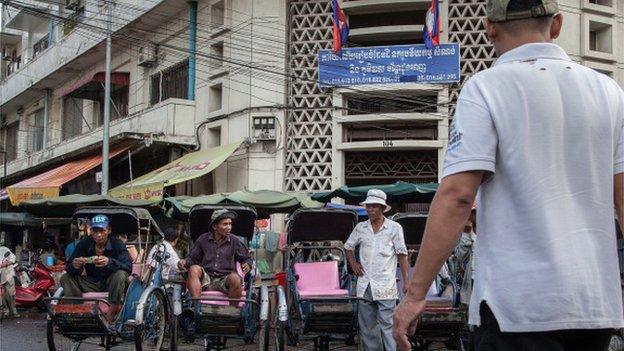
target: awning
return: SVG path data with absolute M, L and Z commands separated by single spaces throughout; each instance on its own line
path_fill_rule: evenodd
M 267 218 L 269 214 L 276 213 L 290 213 L 301 207 L 308 208 L 318 208 L 324 205 L 311 199 L 307 194 L 294 194 L 270 190 L 259 190 L 255 191 L 245 190 L 241 190 L 233 193 L 220 193 L 209 195 L 194 197 L 172 197 L 165 199 L 166 203 L 171 205 L 172 210 L 169 214 L 171 218 L 185 220 L 191 208 L 196 205 L 212 205 L 232 203 L 240 204 L 254 207 L 258 212 L 259 218 Z
M 438 187 L 438 183 L 415 184 L 399 181 L 392 184 L 359 186 L 353 187 L 344 186 L 328 192 L 323 192 L 315 193 L 310 197 L 314 200 L 324 202 L 330 202 L 332 198 L 337 197 L 353 202 L 362 202 L 366 197 L 368 190 L 373 189 L 380 189 L 386 193 L 388 202 L 397 202 L 402 203 L 431 201 Z
M 11 202 L 15 207 L 21 202 L 27 200 L 45 199 L 59 196 L 60 188 L 62 185 L 74 179 L 101 164 L 102 160 L 101 154 L 91 156 L 70 162 L 28 179 L 7 187 Z M 111 150 L 109 159 L 129 149 L 130 145 L 124 145 Z
M 224 162 L 240 147 L 242 141 L 227 145 L 216 147 L 187 154 L 176 160 L 168 164 L 131 181 L 121 185 L 109 191 L 109 195 L 113 197 L 140 200 L 155 200 L 162 199 L 163 191 L 164 187 L 187 181 L 204 175 L 214 170 Z
M 45 221 L 47 225 L 60 225 L 67 224 L 71 223 L 71 218 L 43 218 L 37 217 L 29 213 L 21 212 L 2 212 L 0 215 L 0 227 L 4 229 L 6 227 L 10 227 L 21 228 L 25 227 L 40 228 L 42 225 L 43 221 Z
M 149 208 L 155 210 L 158 208 L 159 202 L 149 201 L 119 199 L 97 194 L 89 195 L 75 194 L 74 194 L 39 200 L 30 200 L 21 202 L 20 207 L 32 214 L 40 216 L 53 217 L 71 217 L 77 208 L 83 206 L 123 206 Z
M 98 100 L 100 91 L 104 89 L 103 85 L 105 82 L 105 72 L 99 72 L 93 75 L 88 75 L 76 81 L 72 84 L 63 89 L 61 94 L 63 97 L 68 96 L 76 98 L 92 100 Z M 111 72 L 111 86 L 128 86 L 130 79 L 130 72 Z

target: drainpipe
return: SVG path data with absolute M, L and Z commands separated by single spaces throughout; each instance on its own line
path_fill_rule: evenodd
M 197 1 L 189 1 L 189 50 L 190 54 L 189 56 L 188 77 L 187 96 L 188 100 L 195 100 L 195 91 L 196 69 L 196 40 L 197 18 Z
M 42 147 L 44 150 L 47 146 L 47 136 L 49 120 L 49 116 L 50 110 L 49 106 L 50 102 L 51 90 L 49 89 L 45 89 L 44 104 L 44 113 L 43 132 L 43 136 Z

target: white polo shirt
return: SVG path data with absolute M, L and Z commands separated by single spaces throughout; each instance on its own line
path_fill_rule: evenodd
M 575 63 L 556 44 L 536 43 L 521 46 L 502 55 L 492 68 L 476 74 L 463 88 L 459 97 L 444 164 L 443 177 L 463 171 L 480 170 L 491 172 L 491 178 L 480 186 L 477 216 L 479 242 L 475 248 L 475 273 L 469 320 L 471 324 L 480 325 L 479 304 L 486 300 L 504 332 L 524 332 L 572 329 L 624 328 L 614 220 L 613 175 L 624 172 L 624 93 L 613 79 Z

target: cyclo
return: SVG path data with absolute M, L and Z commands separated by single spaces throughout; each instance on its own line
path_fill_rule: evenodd
M 276 335 L 278 350 L 284 350 L 286 343 L 295 345 L 304 340 L 313 340 L 315 350 L 329 350 L 332 341 L 341 341 L 348 345 L 355 345 L 355 337 L 358 333 L 357 318 L 357 297 L 353 296 L 354 277 L 349 273 L 343 244 L 351 233 L 358 221 L 357 214 L 352 210 L 329 209 L 299 209 L 292 214 L 288 222 L 288 251 L 285 258 L 288 298 L 286 303 L 278 305 L 278 320 L 276 324 Z M 295 318 L 289 319 L 289 314 Z
M 178 283 L 183 286 L 181 298 L 174 295 L 174 301 L 181 301 L 182 315 L 172 322 L 178 324 L 181 332 L 187 342 L 193 342 L 197 339 L 202 339 L 205 350 L 222 350 L 228 347 L 228 339 L 241 339 L 247 344 L 257 343 L 260 350 L 268 350 L 269 346 L 270 323 L 269 316 L 270 306 L 268 286 L 253 286 L 256 279 L 256 271 L 253 267 L 248 274 L 244 274 L 239 264 L 238 273 L 243 279 L 243 292 L 241 297 L 237 299 L 228 298 L 224 293 L 217 291 L 202 291 L 200 297 L 192 298 L 186 287 L 186 282 L 181 279 Z M 237 217 L 233 222 L 232 233 L 240 236 L 249 242 L 254 235 L 257 212 L 252 208 L 247 206 L 225 205 L 205 205 L 199 204 L 192 207 L 188 216 L 189 230 L 193 243 L 203 234 L 211 230 L 209 221 L 214 211 L 224 208 L 236 213 Z M 236 306 L 231 306 L 232 301 Z
M 129 284 L 124 296 L 122 309 L 115 320 L 107 320 L 107 313 L 110 306 L 107 292 L 84 292 L 81 297 L 64 297 L 63 288 L 59 288 L 49 300 L 47 320 L 47 342 L 49 350 L 78 350 L 82 344 L 98 344 L 108 350 L 122 342 L 134 342 L 137 350 L 160 350 L 163 344 L 166 328 L 173 315 L 170 302 L 165 291 L 161 273 L 164 257 L 156 253 L 152 268 L 137 262 L 133 266 Z M 148 211 L 142 208 L 120 207 L 84 207 L 76 210 L 73 216 L 74 222 L 88 220 L 99 214 L 105 215 L 109 218 L 114 232 L 128 234 L 128 243 L 137 243 L 140 252 L 148 252 L 155 240 L 162 237 L 162 233 Z M 171 350 L 175 350 L 175 329 L 167 330 L 171 335 Z
M 466 332 L 468 334 L 466 310 L 459 302 L 459 290 L 458 285 L 459 267 L 453 255 L 446 262 L 441 272 L 436 278 L 426 299 L 427 303 L 424 311 L 420 317 L 416 334 L 410 338 L 414 351 L 426 351 L 435 342 L 441 342 L 451 349 L 462 350 L 467 350 Z M 410 265 L 410 277 L 412 276 L 414 264 L 422 242 L 425 226 L 427 219 L 427 214 L 406 213 L 398 213 L 391 218 L 403 227 L 405 240 L 408 250 Z M 399 282 L 399 292 L 403 283 Z

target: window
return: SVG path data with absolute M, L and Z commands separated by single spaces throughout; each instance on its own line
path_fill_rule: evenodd
M 150 104 L 153 105 L 170 98 L 175 98 L 186 99 L 188 95 L 188 59 L 151 76 L 150 86 L 151 95 L 150 98 Z
M 64 99 L 63 104 L 62 129 L 62 139 L 66 140 L 79 135 L 82 133 L 83 105 L 83 100 L 69 97 Z
M 212 63 L 212 67 L 210 68 L 219 68 L 223 66 L 224 52 L 224 42 L 220 42 L 215 44 L 211 45 L 211 51 L 210 49 Z
M 597 51 L 605 53 L 613 53 L 612 46 L 612 27 L 610 24 L 597 22 L 589 20 L 589 49 L 593 51 Z
M 437 112 L 437 92 L 432 92 L 428 95 L 414 95 L 398 94 L 402 97 L 394 98 L 390 98 L 386 96 L 348 96 L 346 100 L 347 102 L 347 115 L 369 114 L 382 113 L 433 113 Z
M 607 6 L 612 6 L 612 0 L 589 0 L 589 3 L 598 5 Z
M 222 108 L 222 84 L 218 84 L 211 87 L 210 86 L 209 97 L 209 113 L 221 110 Z
M 49 47 L 49 35 L 47 34 L 34 44 L 33 49 L 33 58 L 37 56 L 44 51 Z
M 113 85 L 111 85 L 112 90 L 111 93 L 111 98 L 112 102 L 110 108 L 110 120 L 112 121 L 124 117 L 128 115 L 129 93 L 129 86 L 122 86 L 116 87 Z M 97 119 L 94 120 L 96 126 L 103 125 L 104 113 L 105 90 L 100 89 L 97 102 L 99 107 L 99 113 Z
M 45 130 L 44 119 L 44 109 L 40 109 L 31 116 L 30 133 L 30 151 L 38 151 L 43 149 L 43 142 Z
M 5 150 L 6 154 L 7 162 L 11 162 L 17 158 L 18 139 L 19 127 L 19 122 L 15 122 L 10 124 L 6 127 L 6 131 Z
M 220 27 L 224 26 L 225 22 L 225 7 L 224 0 L 222 0 L 217 2 L 211 6 L 211 28 L 213 29 L 217 29 Z

